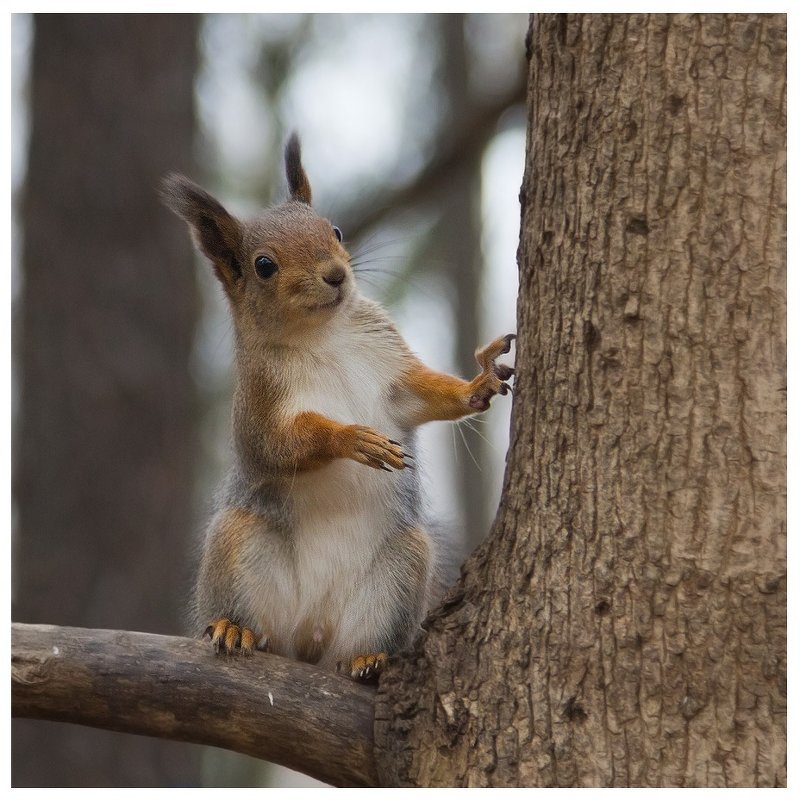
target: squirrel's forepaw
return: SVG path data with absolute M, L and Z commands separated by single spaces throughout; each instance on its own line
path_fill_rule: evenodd
M 349 665 L 341 662 L 337 664 L 337 672 L 347 672 L 352 679 L 363 681 L 368 681 L 376 679 L 380 674 L 384 668 L 388 660 L 387 653 L 380 652 L 375 654 L 359 655 L 350 660 Z
M 473 380 L 470 390 L 469 406 L 479 411 L 483 411 L 489 408 L 491 398 L 497 394 L 506 395 L 512 388 L 505 382 L 514 375 L 514 368 L 505 364 L 499 364 L 495 361 L 497 357 L 510 351 L 511 343 L 516 337 L 513 333 L 498 338 L 485 347 L 476 351 L 475 357 L 482 370 L 481 374 Z
M 257 638 L 254 632 L 246 627 L 240 627 L 226 618 L 220 618 L 212 621 L 206 629 L 203 636 L 210 636 L 214 652 L 218 654 L 222 650 L 229 655 L 233 654 L 238 646 L 242 655 L 247 656 L 252 655 L 254 649 L 267 650 L 269 646 L 269 639 L 265 637 Z
M 358 462 L 374 468 L 390 472 L 392 467 L 398 470 L 414 467 L 407 463 L 406 459 L 413 459 L 412 455 L 405 452 L 400 444 L 378 432 L 365 426 L 354 425 L 348 427 L 348 456 Z

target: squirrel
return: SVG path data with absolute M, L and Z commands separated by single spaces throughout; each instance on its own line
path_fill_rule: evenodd
M 374 679 L 384 667 L 389 655 L 409 645 L 433 600 L 438 548 L 424 513 L 420 481 L 414 469 L 415 428 L 432 420 L 455 420 L 487 409 L 494 394 L 507 394 L 514 369 L 495 360 L 509 351 L 514 335 L 502 336 L 475 353 L 481 371 L 469 382 L 428 368 L 414 355 L 381 306 L 358 293 L 341 231 L 312 209 L 312 195 L 295 132 L 284 149 L 289 199 L 248 221 L 232 216 L 216 199 L 186 177 L 172 172 L 162 183 L 162 200 L 184 221 L 221 282 L 234 323 L 236 381 L 232 407 L 233 459 L 205 536 L 192 606 L 197 632 L 210 637 L 215 653 L 250 655 L 257 648 L 343 672 L 358 680 Z

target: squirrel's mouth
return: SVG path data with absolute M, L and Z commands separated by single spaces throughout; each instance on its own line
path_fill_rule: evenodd
M 342 303 L 346 294 L 339 288 L 336 295 L 332 300 L 315 304 L 308 307 L 309 311 L 320 311 L 334 308 Z

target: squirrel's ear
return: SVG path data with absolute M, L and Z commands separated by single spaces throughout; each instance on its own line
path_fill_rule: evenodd
M 241 223 L 227 212 L 221 204 L 204 190 L 182 175 L 173 173 L 167 176 L 162 183 L 161 198 L 168 207 L 187 222 L 201 250 L 211 261 L 217 276 L 229 294 L 242 275 L 242 267 L 239 260 L 243 235 Z
M 301 151 L 299 139 L 297 133 L 293 132 L 289 138 L 285 150 L 285 162 L 287 179 L 289 187 L 291 199 L 311 205 L 312 199 L 311 187 L 301 162 Z

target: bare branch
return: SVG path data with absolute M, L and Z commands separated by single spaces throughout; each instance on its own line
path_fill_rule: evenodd
M 373 786 L 377 780 L 373 760 L 373 690 L 309 665 L 262 653 L 249 657 L 216 657 L 208 644 L 196 640 L 143 633 L 12 623 L 12 716 L 64 721 L 102 728 L 216 746 L 275 762 L 339 786 Z
M 453 133 L 448 142 L 440 148 L 410 181 L 394 190 L 381 189 L 380 195 L 362 197 L 354 207 L 340 211 L 337 215 L 350 241 L 354 241 L 379 222 L 387 215 L 416 205 L 447 185 L 447 178 L 450 173 L 483 149 L 495 130 L 502 114 L 509 109 L 525 101 L 526 83 L 521 81 L 492 103 L 476 106 L 467 114 L 469 122 Z

